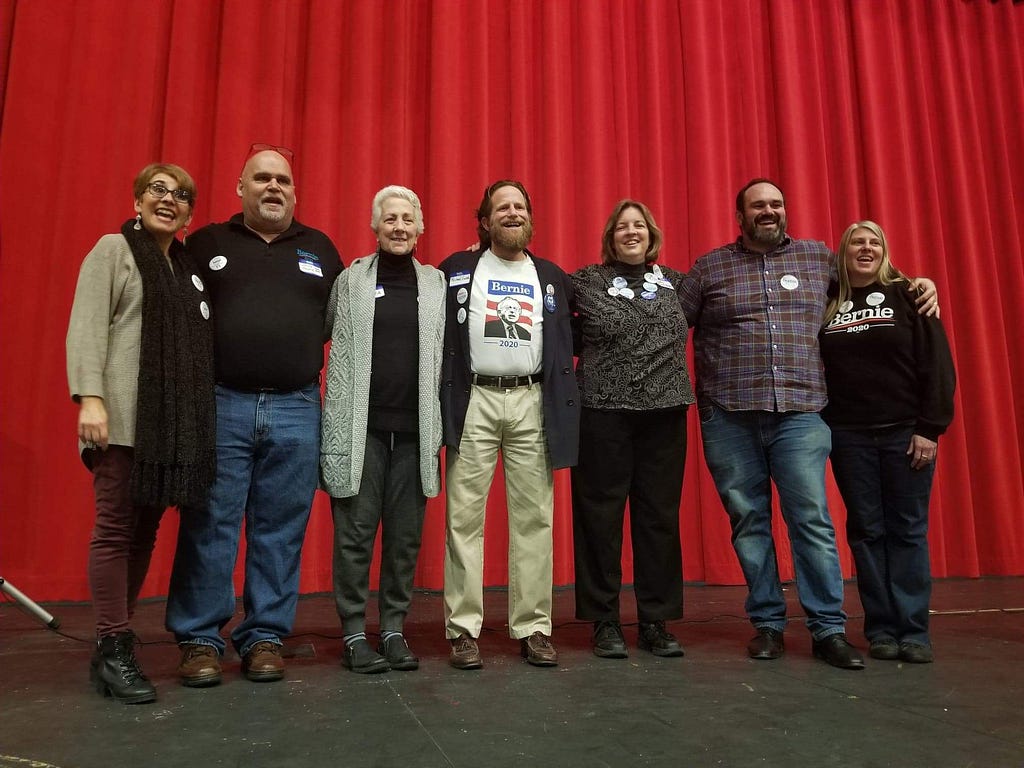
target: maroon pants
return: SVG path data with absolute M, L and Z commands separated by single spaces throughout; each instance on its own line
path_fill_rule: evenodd
M 95 615 L 97 636 L 101 637 L 126 631 L 148 569 L 163 508 L 134 506 L 131 499 L 130 482 L 133 463 L 133 448 L 112 444 L 106 451 L 94 450 L 91 459 L 94 482 L 96 517 L 90 547 L 88 568 Z

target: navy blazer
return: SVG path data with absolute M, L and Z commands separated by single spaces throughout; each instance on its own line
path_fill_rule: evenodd
M 554 308 L 545 303 L 542 330 L 543 411 L 546 440 L 553 470 L 573 466 L 577 463 L 579 434 L 579 393 L 574 371 L 570 305 L 573 297 L 571 281 L 564 271 L 555 264 L 526 252 L 533 260 L 545 298 L 548 285 L 553 287 Z M 469 304 L 459 304 L 456 297 L 460 287 L 464 287 L 472 296 L 472 281 L 483 251 L 463 251 L 451 255 L 439 266 L 447 282 L 445 339 L 441 376 L 441 406 L 445 446 L 458 451 L 471 393 L 471 378 L 468 321 L 458 323 L 457 311 Z M 470 273 L 470 282 L 452 287 L 451 281 L 452 274 Z

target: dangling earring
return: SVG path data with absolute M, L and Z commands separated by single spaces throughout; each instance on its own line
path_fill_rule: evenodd
M 188 228 L 187 226 L 183 227 L 182 245 L 185 245 L 189 232 Z
M 141 213 L 137 214 L 135 223 L 132 228 L 137 231 L 142 229 L 141 220 Z

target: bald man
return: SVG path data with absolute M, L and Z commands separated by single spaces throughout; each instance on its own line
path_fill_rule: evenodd
M 326 332 L 325 311 L 332 284 L 344 266 L 328 236 L 295 220 L 296 188 L 291 167 L 292 153 L 285 148 L 254 144 L 237 183 L 243 211 L 226 222 L 208 225 L 188 238 L 188 247 L 212 298 L 215 340 L 217 476 L 206 509 L 182 509 L 177 549 L 168 598 L 166 624 L 178 641 L 182 655 L 178 672 L 184 686 L 215 686 L 221 679 L 220 659 L 227 645 L 220 632 L 235 614 L 235 595 L 232 578 L 243 517 L 246 531 L 245 579 L 243 593 L 244 618 L 231 631 L 231 640 L 242 661 L 242 672 L 252 681 L 274 681 L 283 678 L 282 637 L 291 632 L 297 603 L 301 546 L 318 478 L 320 415 L 320 376 Z

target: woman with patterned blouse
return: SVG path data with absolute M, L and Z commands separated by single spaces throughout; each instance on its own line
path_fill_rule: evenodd
M 602 263 L 582 268 L 572 275 L 575 297 L 574 339 L 578 358 L 577 376 L 582 398 L 579 464 L 572 470 L 572 486 L 577 618 L 594 622 L 593 653 L 603 658 L 626 658 L 628 653 L 620 622 L 619 603 L 624 512 L 629 500 L 640 648 L 659 656 L 682 656 L 684 651 L 664 622 L 682 617 L 683 593 L 679 513 L 686 448 L 686 413 L 694 398 L 686 363 L 687 324 L 675 291 L 684 274 L 656 263 L 663 238 L 647 206 L 635 200 L 623 200 L 616 205 L 603 230 Z

